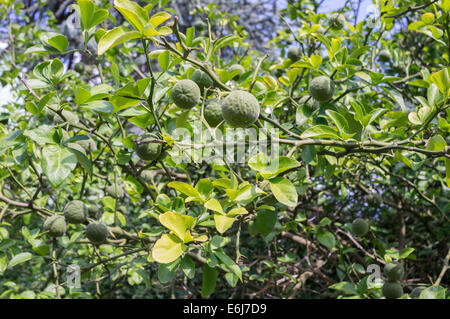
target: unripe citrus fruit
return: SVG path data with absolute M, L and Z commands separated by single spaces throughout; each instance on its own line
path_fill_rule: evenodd
M 251 126 L 258 119 L 260 112 L 260 108 L 258 100 L 251 94 L 245 91 L 233 91 L 226 97 L 222 103 L 222 115 L 225 121 L 231 126 L 237 128 L 247 128 Z
M 135 150 L 138 156 L 142 159 L 146 161 L 152 161 L 158 158 L 161 153 L 162 146 L 161 143 L 155 142 L 150 142 L 156 139 L 160 139 L 156 135 L 148 133 L 145 133 L 139 137 L 137 142 L 135 144 Z
M 362 236 L 366 235 L 369 230 L 369 226 L 366 220 L 365 220 L 361 218 L 357 218 L 353 221 L 352 225 L 352 229 L 353 233 L 357 235 L 362 237 Z
M 309 94 L 316 100 L 320 102 L 324 102 L 329 100 L 333 97 L 335 90 L 335 85 L 334 83 L 329 77 L 325 76 L 319 76 L 313 79 L 312 79 L 309 85 Z
M 220 123 L 223 121 L 222 110 L 222 106 L 218 99 L 211 99 L 209 100 L 208 100 L 207 104 L 204 109 L 204 117 L 207 122 L 211 127 L 215 127 Z
M 118 184 L 114 184 L 106 187 L 106 192 L 112 197 L 117 198 L 121 198 L 124 196 L 124 192 L 123 188 L 119 185 Z
M 80 62 L 81 63 L 79 63 L 74 66 L 74 70 L 79 73 L 84 73 L 85 69 L 84 64 Z
M 395 282 L 391 282 L 387 281 L 388 282 L 385 282 L 382 288 L 382 295 L 388 299 L 395 299 L 400 298 L 403 294 L 403 288 L 399 283 Z
M 329 20 L 330 25 L 329 25 L 332 30 L 336 31 L 340 30 L 344 27 L 346 20 L 345 21 L 345 17 L 343 14 L 335 13 L 337 14 L 333 14 L 330 18 L 330 22 Z
M 87 237 L 92 243 L 97 244 L 103 243 L 106 239 L 108 235 L 108 231 L 107 226 L 99 222 L 91 222 L 86 228 L 85 232 Z
M 65 219 L 63 216 L 59 215 L 53 215 L 55 216 L 48 217 L 45 221 L 43 226 L 43 230 L 48 232 L 49 236 L 54 237 L 58 237 L 63 236 L 66 231 L 66 224 Z
M 192 76 L 192 81 L 193 81 L 198 85 L 201 90 L 205 88 L 212 87 L 213 85 L 213 81 L 209 75 L 201 70 L 197 69 L 198 70 L 195 70 Z
M 184 79 L 177 82 L 174 86 L 172 90 L 172 98 L 175 104 L 179 107 L 183 109 L 189 109 L 197 105 L 200 100 L 200 89 L 198 85 L 193 81 L 188 79 Z
M 294 46 L 289 49 L 287 53 L 288 58 L 293 62 L 294 62 L 298 61 L 301 57 L 302 56 L 301 51 L 298 47 Z
M 386 277 L 387 277 L 389 281 L 395 281 L 399 280 L 403 277 L 404 273 L 404 268 L 402 264 L 396 261 L 394 261 L 387 263 L 384 267 L 384 273 Z
M 64 215 L 66 220 L 70 223 L 75 224 L 79 224 L 85 222 L 88 213 L 88 209 L 86 205 L 82 201 L 78 200 L 73 200 L 69 202 L 68 202 L 64 208 Z

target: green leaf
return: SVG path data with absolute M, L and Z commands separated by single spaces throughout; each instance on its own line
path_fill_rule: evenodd
M 446 141 L 445 140 L 441 135 L 437 134 L 436 134 L 429 139 L 427 145 L 427 150 L 436 151 L 440 151 L 444 150 L 447 145 Z
M 294 168 L 300 166 L 300 163 L 294 159 L 289 157 L 282 156 L 271 159 L 267 157 L 267 155 L 263 153 L 260 153 L 249 159 L 248 165 L 253 169 L 257 171 L 265 178 L 270 178 L 275 176 L 281 173 Z
M 113 29 L 104 34 L 101 38 L 98 43 L 98 55 L 101 55 L 111 48 L 129 40 L 136 39 L 141 37 L 140 33 L 136 31 L 130 31 L 124 27 L 120 26 Z
M 229 45 L 234 42 L 242 40 L 237 36 L 233 35 L 228 35 L 224 37 L 219 39 L 215 42 L 214 47 L 212 52 L 213 54 L 217 51 L 224 47 L 224 46 Z
M 222 248 L 220 248 L 213 251 L 214 254 L 226 267 L 228 269 L 236 275 L 240 280 L 242 283 L 242 272 L 239 266 L 226 254 L 225 253 Z
M 193 240 L 190 234 L 189 230 L 193 227 L 195 219 L 193 217 L 175 212 L 167 212 L 160 215 L 159 220 L 161 224 L 170 230 L 184 242 L 188 242 Z
M 149 19 L 147 12 L 135 2 L 127 0 L 114 0 L 114 6 L 134 28 L 140 32 L 142 32 Z
M 266 236 L 271 233 L 275 225 L 277 220 L 277 216 L 278 216 L 276 211 L 264 210 L 258 210 L 255 222 L 255 226 L 258 231 L 264 236 Z
M 186 183 L 180 182 L 172 182 L 168 183 L 168 186 L 173 188 L 186 195 L 202 201 L 202 197 L 197 189 L 196 189 L 192 186 Z
M 204 207 L 213 211 L 217 212 L 221 214 L 225 214 L 222 207 L 220 203 L 217 199 L 213 198 L 209 200 L 204 204 Z
M 348 294 L 358 295 L 358 294 L 355 288 L 355 285 L 349 282 L 345 281 L 330 285 L 329 288 L 332 289 L 333 289 L 344 292 Z
M 24 131 L 23 135 L 26 136 L 38 144 L 53 143 L 55 142 L 54 137 L 56 131 L 54 126 L 46 125 L 45 124 L 33 129 Z
M 169 51 L 163 51 L 162 53 L 158 55 L 158 61 L 160 66 L 163 71 L 167 71 L 169 66 L 170 60 L 170 55 Z
M 191 258 L 187 255 L 185 255 L 181 260 L 181 266 L 184 273 L 189 279 L 193 279 L 195 276 L 195 264 Z
M 101 113 L 105 113 L 106 114 L 111 113 L 114 111 L 114 107 L 113 106 L 110 102 L 103 100 L 94 100 L 96 101 L 91 101 L 80 105 L 80 107 L 96 111 Z
M 446 174 L 446 182 L 448 187 L 450 188 L 450 159 L 446 158 L 445 158 Z
M 320 138 L 327 138 L 338 139 L 340 138 L 336 131 L 328 126 L 324 125 L 316 125 L 304 131 L 301 136 L 303 138 L 311 138 L 315 139 Z
M 286 206 L 293 207 L 297 206 L 298 199 L 298 195 L 295 187 L 288 179 L 281 177 L 276 177 L 269 180 L 271 190 L 278 201 Z
M 445 299 L 446 289 L 446 288 L 439 286 L 432 286 L 423 290 L 420 294 L 419 299 Z
M 331 249 L 335 246 L 336 242 L 335 236 L 330 232 L 322 229 L 319 229 L 316 234 L 317 239 L 319 242 L 319 243 L 328 248 Z
M 8 267 L 11 268 L 17 265 L 25 262 L 31 259 L 32 258 L 32 254 L 27 252 L 23 252 L 25 253 L 20 253 L 14 256 L 9 262 Z
M 53 187 L 57 187 L 61 185 L 67 178 L 71 172 L 76 166 L 77 162 L 77 157 L 69 149 L 65 147 L 61 147 L 55 144 L 51 144 L 46 146 L 42 150 L 42 161 L 41 165 L 44 173 Z
M 348 133 L 348 123 L 345 117 L 339 113 L 335 111 L 331 110 L 326 110 L 325 112 L 327 116 L 329 116 L 336 126 L 341 134 L 346 133 Z
M 160 264 L 158 270 L 158 280 L 162 283 L 166 283 L 172 281 L 175 276 L 178 269 L 180 265 L 180 259 L 178 259 L 170 263 L 164 264 Z
M 448 69 L 446 68 L 432 74 L 430 77 L 431 81 L 437 86 L 440 92 L 444 97 L 448 95 L 449 85 L 449 78 Z
M 57 35 L 49 39 L 48 40 L 49 45 L 50 45 L 57 49 L 61 52 L 63 52 L 67 49 L 68 45 L 68 41 L 66 37 L 63 35 Z
M 170 234 L 163 234 L 160 239 L 156 242 L 152 250 L 152 255 L 153 259 L 159 263 L 164 264 L 170 263 L 176 260 L 186 249 L 186 247 L 182 241 L 174 235 Z
M 218 276 L 218 271 L 216 268 L 212 268 L 205 264 L 203 271 L 203 277 L 201 295 L 204 299 L 213 293 L 215 289 Z

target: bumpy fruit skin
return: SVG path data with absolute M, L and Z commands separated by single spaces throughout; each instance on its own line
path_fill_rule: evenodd
M 234 73 L 234 71 L 239 70 L 239 73 L 234 76 L 233 79 L 234 81 L 238 80 L 241 74 L 245 72 L 245 71 L 244 67 L 239 64 L 232 64 L 228 69 L 228 73 Z
M 59 215 L 53 215 L 55 216 L 48 217 L 45 221 L 43 226 L 43 230 L 48 232 L 49 236 L 54 237 L 58 237 L 63 236 L 66 231 L 66 224 L 65 219 L 63 216 Z
M 174 86 L 172 90 L 172 98 L 175 104 L 179 107 L 183 109 L 189 109 L 197 105 L 200 100 L 200 89 L 198 85 L 193 81 L 188 79 L 184 79 L 177 82 Z
M 392 56 L 388 49 L 384 49 L 379 52 L 379 60 L 382 62 L 388 62 L 392 60 Z
M 206 73 L 198 69 L 194 71 L 194 72 L 191 79 L 198 85 L 201 90 L 205 88 L 212 87 L 213 85 L 213 81 L 210 76 Z
M 80 73 L 84 73 L 85 69 L 85 68 L 83 63 L 79 63 L 77 64 L 76 64 L 74 68 L 76 72 Z
M 205 107 L 204 112 L 204 117 L 208 124 L 212 127 L 216 127 L 217 125 L 223 121 L 222 110 L 222 106 L 218 99 L 210 99 Z
M 333 97 L 335 90 L 335 86 L 334 82 L 328 77 L 326 76 L 319 76 L 313 79 L 312 79 L 309 85 L 309 94 L 316 100 L 320 102 L 325 102 L 329 100 Z
M 96 145 L 94 141 L 90 138 L 89 138 L 85 140 L 80 140 L 76 142 L 78 144 L 84 149 L 86 153 L 90 153 L 96 150 Z
M 157 136 L 153 134 L 145 133 L 145 134 L 141 135 L 138 140 L 138 141 L 143 144 L 136 143 L 135 146 L 135 150 L 138 156 L 142 159 L 146 161 L 152 161 L 158 158 L 161 153 L 162 145 L 159 143 L 154 142 L 152 143 L 143 143 L 141 142 L 146 142 L 154 140 L 159 138 Z
M 384 273 L 386 277 L 387 277 L 389 281 L 396 281 L 402 279 L 402 278 L 404 274 L 404 269 L 403 265 L 396 261 L 394 261 L 387 263 L 384 267 Z
M 121 198 L 124 196 L 124 192 L 122 187 L 120 185 L 115 184 L 108 186 L 106 189 L 107 193 L 111 196 L 115 198 Z
M 305 94 L 299 101 L 298 103 L 301 105 L 306 105 L 309 109 L 309 110 L 313 111 L 319 108 L 320 107 L 320 103 L 313 98 L 313 97 L 308 94 Z
M 106 239 L 108 235 L 108 231 L 107 226 L 103 224 L 98 222 L 91 222 L 86 228 L 85 232 L 87 237 L 91 242 L 95 244 L 99 244 L 103 243 Z
M 88 209 L 86 205 L 82 201 L 78 200 L 73 200 L 69 202 L 65 205 L 64 211 L 64 215 L 66 220 L 70 223 L 75 224 L 79 224 L 85 222 L 88 213 Z
M 330 18 L 330 28 L 335 31 L 341 30 L 344 26 L 346 21 L 344 16 L 345 15 L 336 13 L 337 14 L 333 14 Z
M 365 220 L 361 218 L 357 218 L 353 221 L 352 226 L 352 231 L 357 235 L 362 237 L 362 236 L 366 235 L 369 230 L 369 226 L 366 220 Z
M 293 62 L 294 62 L 298 61 L 301 57 L 301 50 L 297 47 L 292 47 L 288 50 L 287 55 L 287 57 Z
M 420 296 L 421 292 L 427 288 L 428 287 L 420 286 L 415 288 L 414 288 L 409 295 L 411 299 L 418 298 Z
M 101 209 L 97 206 L 93 204 L 88 206 L 88 212 L 90 216 L 95 216 L 100 210 Z
M 233 91 L 226 97 L 222 103 L 222 115 L 225 121 L 231 126 L 235 128 L 247 128 L 251 126 L 258 119 L 260 112 L 260 106 L 258 100 L 251 94 L 245 91 Z
M 399 283 L 395 282 L 391 282 L 387 281 L 388 282 L 385 282 L 382 288 L 382 292 L 384 297 L 388 299 L 395 299 L 399 298 L 403 296 L 403 288 Z

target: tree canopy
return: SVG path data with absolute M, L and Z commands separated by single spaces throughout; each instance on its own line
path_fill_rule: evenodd
M 377 1 L 368 9 L 362 0 L 347 0 L 339 10 L 323 12 L 324 1 L 232 1 L 130 0 L 22 1 L 0 0 L 0 84 L 11 92 L 12 99 L 0 101 L 0 298 L 398 298 L 449 299 L 450 218 L 450 47 L 450 0 Z M 370 14 L 358 20 L 363 9 Z

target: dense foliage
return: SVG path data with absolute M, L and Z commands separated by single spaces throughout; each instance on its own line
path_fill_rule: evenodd
M 0 62 L 0 83 L 11 90 L 14 97 L 0 108 L 0 298 L 448 298 L 450 183 L 450 77 L 450 1 L 376 1 L 371 14 L 362 21 L 356 20 L 362 1 L 347 1 L 338 12 L 320 13 L 321 1 L 286 1 L 286 8 L 271 7 L 279 14 L 267 20 L 261 18 L 275 1 L 229 2 L 230 12 L 222 0 L 193 7 L 191 1 L 78 0 L 61 2 L 0 0 L 0 33 L 4 39 Z

